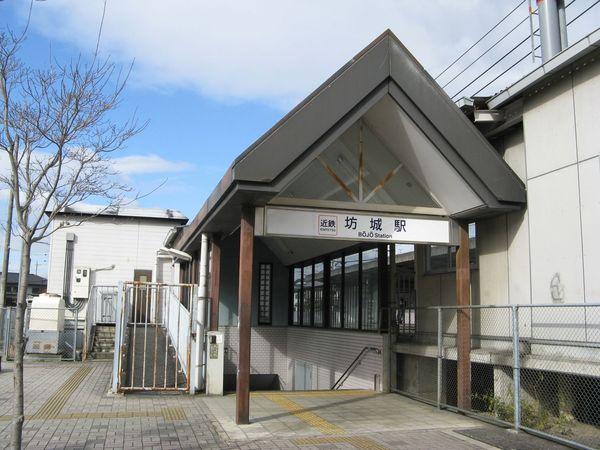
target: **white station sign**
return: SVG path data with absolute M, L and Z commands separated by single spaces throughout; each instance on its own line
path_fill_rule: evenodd
M 256 227 L 255 231 L 257 235 L 272 236 L 301 237 L 363 241 L 397 242 L 404 243 L 429 243 L 450 245 L 454 244 L 451 219 L 436 217 L 413 216 L 404 214 L 385 214 L 350 211 L 308 209 L 279 207 L 266 207 L 256 209 Z

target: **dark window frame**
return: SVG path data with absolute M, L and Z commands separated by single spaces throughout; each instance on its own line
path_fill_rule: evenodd
M 456 272 L 455 259 L 458 246 L 426 245 L 424 255 L 425 259 L 424 276 L 447 274 Z M 468 225 L 473 225 L 474 235 L 469 237 L 470 247 L 469 251 L 470 259 L 470 270 L 478 270 L 477 228 L 476 222 L 472 222 Z M 446 256 L 446 262 L 443 268 L 431 268 L 431 251 L 433 246 L 438 247 L 446 247 L 445 258 Z M 471 242 L 473 242 L 475 246 L 471 247 Z
M 362 311 L 363 305 L 362 288 L 362 252 L 373 249 L 378 249 L 378 256 L 377 279 L 382 281 L 387 268 L 381 266 L 382 261 L 388 261 L 381 256 L 382 251 L 386 252 L 388 248 L 387 244 L 377 243 L 361 243 L 350 247 L 313 258 L 298 262 L 289 266 L 290 275 L 289 302 L 290 311 L 288 317 L 288 326 L 295 326 L 334 330 L 363 332 L 368 333 L 379 333 L 381 329 L 381 320 L 382 302 L 385 296 L 384 291 L 385 282 L 378 287 L 377 318 L 377 326 L 373 329 L 362 329 Z M 358 270 L 359 274 L 358 279 L 359 296 L 358 301 L 358 328 L 346 328 L 344 317 L 345 313 L 345 289 L 346 255 L 359 254 Z M 342 262 L 341 271 L 340 325 L 340 327 L 331 327 L 331 318 L 331 261 L 340 257 Z M 324 264 L 323 320 L 323 325 L 314 326 L 314 265 L 321 262 Z M 310 324 L 303 324 L 304 284 L 304 267 L 310 265 L 312 269 L 312 287 Z M 294 287 L 294 269 L 300 269 L 302 281 L 300 285 L 301 294 L 299 301 L 299 319 L 295 325 L 293 321 Z

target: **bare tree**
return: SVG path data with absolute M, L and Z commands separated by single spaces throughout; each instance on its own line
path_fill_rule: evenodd
M 128 189 L 119 180 L 111 166 L 110 155 L 123 147 L 124 143 L 142 129 L 134 119 L 119 124 L 112 119 L 112 113 L 119 104 L 129 71 L 123 75 L 112 62 L 95 57 L 88 63 L 82 57 L 64 64 L 54 61 L 45 69 L 35 69 L 27 66 L 18 58 L 24 38 L 7 31 L 0 34 L 0 149 L 9 157 L 10 173 L 0 175 L 0 181 L 7 185 L 14 195 L 14 211 L 17 233 L 21 240 L 20 271 L 16 315 L 15 340 L 13 425 L 12 448 L 20 448 L 23 422 L 23 358 L 25 343 L 23 332 L 31 248 L 33 244 L 47 237 L 61 227 L 77 225 L 52 222 L 57 214 L 75 204 L 90 199 L 101 199 L 108 209 L 121 204 Z

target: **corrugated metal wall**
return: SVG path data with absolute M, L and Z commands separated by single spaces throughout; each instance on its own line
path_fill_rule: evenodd
M 375 333 L 328 330 L 321 330 L 313 328 L 289 327 L 253 327 L 251 337 L 251 374 L 278 374 L 283 390 L 292 390 L 294 385 L 294 370 L 296 363 L 307 364 L 312 368 L 312 390 L 328 390 L 342 374 L 365 346 L 383 348 L 383 336 Z M 374 389 L 376 375 L 378 384 L 383 370 L 382 356 L 370 352 L 345 383 L 342 389 Z M 235 374 L 237 365 L 238 327 L 219 327 L 224 332 L 226 349 L 225 374 Z
M 300 361 L 312 365 L 312 389 L 321 390 L 330 388 L 365 346 L 383 348 L 383 339 L 382 335 L 374 333 L 314 329 L 295 327 L 288 327 L 288 384 L 293 386 L 293 368 L 296 361 Z M 373 353 L 368 353 L 362 362 L 344 384 L 343 389 L 373 389 L 375 376 L 380 380 L 382 372 L 382 357 Z

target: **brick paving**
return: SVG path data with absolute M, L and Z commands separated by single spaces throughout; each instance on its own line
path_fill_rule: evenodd
M 171 449 L 179 448 L 240 449 L 296 448 L 305 449 L 339 448 L 344 449 L 422 449 L 441 448 L 445 450 L 493 448 L 455 432 L 459 429 L 483 426 L 482 423 L 392 394 L 380 395 L 363 391 L 294 393 L 253 393 L 251 400 L 251 425 L 237 426 L 234 422 L 235 396 L 214 397 L 194 396 L 180 393 L 109 395 L 111 362 L 65 363 L 27 363 L 25 373 L 26 421 L 24 431 L 24 447 L 32 449 L 135 448 Z M 12 389 L 12 369 L 8 364 L 0 375 L 0 448 L 6 448 L 10 442 Z

